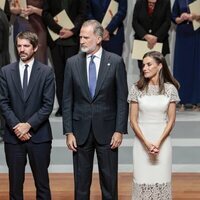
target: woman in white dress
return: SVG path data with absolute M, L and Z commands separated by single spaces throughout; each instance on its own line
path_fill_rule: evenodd
M 170 137 L 170 133 L 175 123 L 176 111 L 176 104 L 179 100 L 177 89 L 179 88 L 179 84 L 173 77 L 170 72 L 165 59 L 161 53 L 154 51 L 145 54 L 143 58 L 143 66 L 140 80 L 135 84 L 132 87 L 129 94 L 128 101 L 130 104 L 130 124 L 135 134 L 133 155 L 134 173 L 134 184 L 132 200 L 168 200 L 172 199 L 171 192 L 171 179 L 172 157 L 172 149 Z

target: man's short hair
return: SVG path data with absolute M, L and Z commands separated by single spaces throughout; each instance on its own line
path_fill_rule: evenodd
M 17 44 L 17 39 L 24 39 L 28 40 L 32 45 L 34 49 L 35 48 L 38 46 L 38 38 L 37 34 L 30 31 L 26 31 L 18 33 L 18 35 L 16 37 L 16 46 Z
M 104 29 L 100 23 L 96 20 L 88 20 L 84 22 L 82 26 L 82 27 L 87 26 L 92 26 L 94 30 L 94 33 L 99 36 L 103 38 Z

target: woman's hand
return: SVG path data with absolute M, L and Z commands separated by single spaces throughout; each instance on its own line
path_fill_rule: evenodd
M 159 148 L 154 145 L 154 144 L 147 141 L 145 141 L 145 145 L 147 148 L 149 154 L 153 155 L 157 155 L 159 152 Z

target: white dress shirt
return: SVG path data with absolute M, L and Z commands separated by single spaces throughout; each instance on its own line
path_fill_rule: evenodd
M 102 53 L 102 47 L 94 54 L 93 55 L 95 56 L 93 60 L 96 66 L 96 81 L 98 78 L 98 76 L 100 65 Z M 89 65 L 91 58 L 92 54 L 88 54 L 87 57 L 87 76 L 88 86 L 89 84 Z
M 30 77 L 32 69 L 32 68 L 34 61 L 34 59 L 33 59 L 28 63 L 24 63 L 24 62 L 20 60 L 19 65 L 20 78 L 21 82 L 21 86 L 23 87 L 23 79 L 24 73 L 25 65 L 28 65 L 27 72 L 28 70 L 28 84 L 29 82 Z

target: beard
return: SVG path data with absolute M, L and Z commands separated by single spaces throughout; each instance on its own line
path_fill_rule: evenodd
M 95 51 L 97 47 L 96 43 L 95 45 L 94 45 L 90 47 L 81 46 L 80 44 L 80 50 L 84 53 L 90 54 L 91 53 Z
M 24 62 L 31 60 L 34 56 L 34 52 L 33 54 L 27 54 L 23 52 L 19 54 L 20 59 Z

